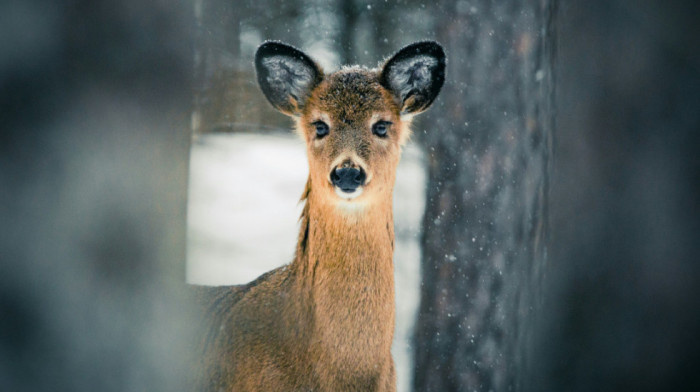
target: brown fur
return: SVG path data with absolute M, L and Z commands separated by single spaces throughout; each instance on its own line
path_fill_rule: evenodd
M 295 257 L 292 263 L 267 273 L 248 285 L 198 289 L 205 307 L 206 333 L 202 334 L 199 388 L 208 391 L 395 391 L 394 364 L 390 353 L 394 328 L 394 311 L 392 190 L 402 145 L 408 137 L 408 121 L 401 120 L 399 101 L 379 83 L 380 70 L 352 67 L 326 76 L 313 88 L 303 108 L 297 108 L 297 132 L 306 140 L 310 174 L 302 199 L 305 203 Z M 337 196 L 328 174 L 337 166 L 360 166 L 367 172 L 367 180 L 362 193 L 352 201 Z M 371 134 L 372 123 L 380 120 L 392 122 L 386 138 Z M 314 123 L 320 119 L 329 125 L 330 133 L 322 139 L 316 138 Z

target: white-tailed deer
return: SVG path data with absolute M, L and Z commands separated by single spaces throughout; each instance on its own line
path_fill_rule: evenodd
M 203 336 L 199 391 L 396 391 L 391 347 L 394 328 L 394 309 L 392 192 L 402 146 L 409 137 L 411 116 L 426 110 L 437 96 L 444 82 L 445 56 L 442 47 L 434 42 L 418 42 L 403 48 L 378 69 L 347 67 L 328 75 L 304 53 L 283 43 L 267 42 L 258 47 L 255 60 L 258 81 L 264 94 L 273 106 L 296 120 L 296 130 L 306 142 L 310 174 L 302 198 L 305 202 L 295 256 L 290 264 L 266 273 L 251 283 L 241 286 L 199 288 L 206 307 L 207 328 Z

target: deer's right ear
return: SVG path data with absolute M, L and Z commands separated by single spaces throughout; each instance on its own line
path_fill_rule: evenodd
M 323 79 L 323 73 L 320 67 L 308 56 L 294 47 L 278 42 L 269 41 L 262 44 L 257 50 L 255 56 L 255 65 L 258 82 L 262 91 L 268 100 L 276 109 L 290 116 L 299 116 L 303 107 L 311 92 Z

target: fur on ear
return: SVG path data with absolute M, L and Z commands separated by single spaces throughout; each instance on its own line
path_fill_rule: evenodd
M 423 41 L 414 43 L 405 47 L 399 51 L 385 63 L 380 75 L 380 83 L 395 96 L 401 109 L 401 114 L 417 114 L 427 109 L 437 96 L 444 82 L 446 58 L 443 48 L 435 41 Z
M 323 73 L 321 69 L 308 55 L 291 46 L 280 42 L 266 41 L 258 48 L 255 55 L 255 66 L 259 85 L 264 95 L 275 108 L 284 113 L 291 116 L 298 116 L 311 92 L 323 79 Z

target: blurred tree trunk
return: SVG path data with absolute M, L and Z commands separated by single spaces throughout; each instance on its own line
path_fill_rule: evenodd
M 337 17 L 341 20 L 341 28 L 339 34 L 339 44 L 340 64 L 362 64 L 370 66 L 375 65 L 379 59 L 390 56 L 393 50 L 395 50 L 394 41 L 397 19 L 396 15 L 400 6 L 385 2 L 361 3 L 351 0 L 339 0 Z M 401 41 L 403 45 L 410 43 Z
M 192 56 L 192 9 L 190 1 L 146 2 L 138 0 L 73 2 L 28 0 L 0 3 L 3 64 L 0 74 L 0 110 L 4 115 L 0 151 L 0 391 L 133 391 L 168 392 L 187 391 L 192 336 L 190 328 L 192 318 L 185 285 L 187 169 L 191 135 L 188 121 L 191 108 Z
M 700 152 L 700 54 L 697 43 L 688 46 L 688 37 L 700 37 L 700 1 L 678 0 L 667 2 L 628 0 L 597 0 L 585 2 L 563 2 L 558 24 L 557 115 L 557 145 L 551 191 L 551 240 L 544 317 L 536 341 L 539 388 L 531 390 L 580 392 L 589 391 L 700 391 L 700 341 L 696 338 L 700 327 L 700 240 Z
M 374 37 L 373 41 L 374 49 L 373 57 L 379 59 L 390 56 L 392 52 L 392 44 L 394 41 L 394 33 L 396 29 L 397 22 L 396 17 L 396 6 L 385 2 L 378 2 L 372 5 L 370 16 L 372 25 L 372 33 Z M 400 42 L 406 46 L 409 42 Z
M 356 62 L 355 50 L 356 43 L 354 42 L 355 32 L 357 28 L 358 16 L 358 10 L 353 0 L 341 0 L 340 5 L 340 12 L 337 14 L 342 21 L 342 26 L 339 39 L 340 45 L 340 63 L 344 65 L 347 64 L 352 64 Z
M 454 1 L 441 3 L 435 14 L 438 28 L 438 40 L 445 45 L 448 57 L 447 81 L 441 96 L 427 118 L 431 125 L 417 135 L 428 153 L 428 186 L 422 238 L 422 293 L 416 330 L 414 391 L 503 391 L 520 389 L 529 366 L 528 347 L 532 339 L 532 325 L 539 300 L 539 288 L 546 260 L 548 168 L 551 152 L 553 120 L 553 22 L 556 0 L 505 2 L 479 1 Z
M 236 60 L 240 58 L 240 31 L 241 9 L 246 7 L 235 8 L 233 1 L 223 0 L 196 0 L 195 5 L 196 28 L 194 51 L 195 56 L 194 73 L 194 118 L 193 129 L 195 133 L 208 132 L 226 117 L 226 108 L 224 104 L 227 84 L 221 81 L 227 71 L 237 67 Z

